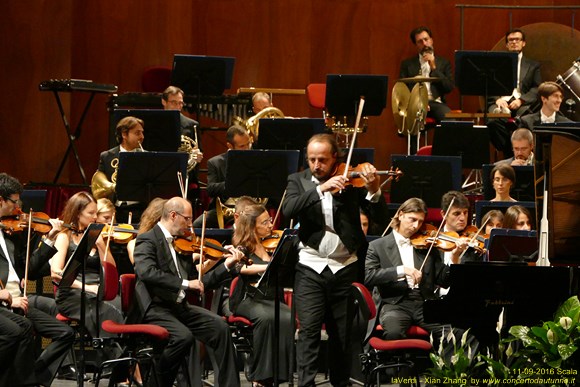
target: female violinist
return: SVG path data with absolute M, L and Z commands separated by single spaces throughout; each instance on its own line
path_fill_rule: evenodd
M 234 313 L 252 320 L 254 333 L 253 352 L 249 362 L 248 378 L 253 381 L 254 386 L 271 385 L 274 372 L 272 360 L 275 355 L 273 351 L 274 343 L 277 338 L 274 335 L 274 312 L 275 302 L 273 289 L 265 294 L 257 290 L 252 284 L 258 281 L 266 270 L 270 257 L 260 240 L 271 234 L 273 229 L 272 220 L 263 205 L 247 205 L 240 214 L 232 241 L 235 246 L 243 246 L 251 256 L 254 264 L 241 269 L 239 281 L 233 296 L 230 300 L 230 307 Z M 291 375 L 289 371 L 290 354 L 293 343 L 294 333 L 292 329 L 290 308 L 286 304 L 280 303 L 280 329 L 278 362 L 279 368 L 278 377 L 280 381 L 287 381 Z
M 504 214 L 499 210 L 489 210 L 481 219 L 487 220 L 485 226 L 483 233 L 489 236 L 492 229 L 497 228 L 502 228 L 504 220 Z
M 531 217 L 530 213 L 527 208 L 519 205 L 510 206 L 506 211 L 504 218 L 503 228 L 519 230 L 525 230 L 529 231 L 532 230 L 531 223 Z
M 106 249 L 106 243 L 101 235 L 97 240 L 87 259 L 85 276 L 86 304 L 85 314 L 86 318 L 85 325 L 90 335 L 94 337 L 98 334 L 102 337 L 108 335 L 97 326 L 97 321 L 112 320 L 118 322 L 123 321 L 119 296 L 111 301 L 100 301 L 97 297 L 101 280 L 102 262 L 106 261 L 116 266 L 115 261 L 110 251 Z M 58 251 L 54 256 L 51 262 L 51 271 L 53 280 L 59 283 L 62 278 L 62 273 L 67 261 L 71 257 L 82 237 L 82 233 L 89 225 L 97 220 L 97 202 L 88 192 L 79 192 L 70 198 L 63 209 L 62 218 L 63 222 L 74 225 L 78 232 L 64 231 L 57 236 L 55 247 Z M 80 309 L 81 273 L 70 287 L 59 287 L 56 297 L 58 309 L 63 315 L 76 319 L 80 319 Z M 98 303 L 99 319 L 97 319 L 97 305 Z

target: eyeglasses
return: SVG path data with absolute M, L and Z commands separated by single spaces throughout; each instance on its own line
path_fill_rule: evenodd
M 515 37 L 517 38 L 508 38 L 508 42 L 512 43 L 516 42 L 515 43 L 523 41 L 523 39 L 519 37 Z
M 184 106 L 184 101 L 176 101 L 168 100 L 167 103 L 178 106 Z
M 190 222 L 192 221 L 193 217 L 191 216 L 185 216 L 182 214 L 178 212 L 174 212 L 178 215 L 182 217 L 185 221 L 189 223 Z
M 272 224 L 273 219 L 272 218 L 268 218 L 270 219 L 267 219 L 261 222 L 260 224 L 264 226 L 266 226 L 270 224 Z
M 20 207 L 22 206 L 22 201 L 20 200 L 15 200 L 11 198 L 7 197 L 5 197 L 5 199 L 11 202 L 17 206 Z

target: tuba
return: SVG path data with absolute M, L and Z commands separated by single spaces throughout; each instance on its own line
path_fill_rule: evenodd
M 194 140 L 187 136 L 181 134 L 181 143 L 177 151 L 182 152 L 188 153 L 187 172 L 189 173 L 196 167 L 197 163 L 197 154 L 199 154 L 199 149 L 197 144 Z
M 116 180 L 119 162 L 118 158 L 111 159 L 111 167 L 115 169 L 111 177 L 111 181 L 110 182 L 104 172 L 100 171 L 96 171 L 92 177 L 91 182 L 91 189 L 94 199 L 107 198 L 112 199 L 115 193 L 116 185 Z
M 251 117 L 246 120 L 245 125 L 246 129 L 248 130 L 254 141 L 258 141 L 257 140 L 259 133 L 259 119 L 264 118 L 284 118 L 284 113 L 279 109 L 275 107 L 271 106 L 262 110 L 255 115 Z

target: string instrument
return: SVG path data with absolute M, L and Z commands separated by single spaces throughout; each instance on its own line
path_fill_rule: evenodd
M 8 234 L 22 231 L 28 227 L 28 220 L 29 214 L 25 213 L 20 209 L 15 209 L 11 215 L 3 216 L 0 220 L 1 225 L 0 227 Z M 50 217 L 46 214 L 41 212 L 32 212 L 31 225 L 31 229 L 41 234 L 46 234 L 53 228 L 49 221 Z M 75 226 L 68 224 L 62 224 L 63 227 L 76 231 Z
M 351 185 L 358 188 L 365 186 L 365 182 L 362 177 L 363 168 L 366 166 L 371 166 L 371 164 L 367 162 L 356 165 L 356 167 L 349 166 L 347 171 L 345 175 L 346 163 L 340 163 L 336 165 L 332 176 L 343 175 L 348 179 L 346 185 Z M 388 170 L 382 170 L 374 172 L 378 175 L 385 175 L 393 178 L 397 181 L 403 176 L 403 172 L 399 169 L 394 169 L 392 168 Z
M 276 249 L 283 235 L 284 230 L 272 230 L 272 234 L 268 236 L 261 239 L 261 243 L 262 245 L 269 254 L 272 254 Z
M 111 238 L 114 242 L 122 244 L 127 243 L 135 237 L 137 236 L 138 230 L 135 230 L 131 224 L 119 224 L 112 226 L 108 224 L 102 229 L 101 235 L 105 238 Z
M 476 240 L 478 244 L 480 244 L 482 249 L 485 244 L 488 240 L 489 239 L 489 235 L 484 233 L 478 233 L 479 229 L 478 231 L 477 226 L 471 225 L 465 228 L 461 235 L 461 236 L 469 238 L 471 240 L 475 235 L 475 238 L 474 243 Z
M 464 241 L 468 243 L 468 246 L 474 248 L 477 252 L 482 253 L 485 251 L 484 246 L 484 242 L 477 240 L 471 241 L 471 238 L 465 235 L 461 236 L 455 232 L 441 232 L 437 236 L 437 227 L 429 224 L 423 224 L 422 226 L 410 239 L 413 246 L 421 249 L 430 247 L 432 245 L 439 250 L 447 252 L 454 250 L 457 242 Z
M 201 238 L 192 233 L 187 233 L 190 234 L 180 237 L 176 237 L 174 240 L 174 247 L 177 252 L 181 254 L 188 255 L 195 253 L 200 253 L 201 247 Z M 228 254 L 231 252 L 226 249 L 216 240 L 208 238 L 204 238 L 203 247 L 203 253 L 208 259 L 217 260 L 222 258 L 224 254 Z M 247 266 L 253 264 L 253 261 L 248 257 L 245 254 L 242 260 Z

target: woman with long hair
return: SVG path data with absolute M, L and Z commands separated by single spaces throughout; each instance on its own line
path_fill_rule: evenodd
M 287 381 L 291 375 L 289 369 L 290 356 L 293 343 L 294 335 L 292 328 L 290 308 L 285 303 L 280 303 L 280 323 L 279 336 L 275 338 L 274 325 L 274 289 L 269 289 L 265 292 L 258 290 L 254 285 L 265 272 L 271 257 L 261 243 L 262 239 L 272 234 L 272 221 L 264 206 L 260 205 L 247 205 L 239 215 L 232 241 L 234 246 L 244 248 L 247 255 L 254 261 L 253 265 L 244 267 L 240 270 L 240 278 L 230 303 L 230 307 L 234 313 L 248 318 L 253 324 L 253 351 L 249 361 L 249 368 L 247 376 L 254 386 L 272 386 L 274 371 L 274 341 L 279 339 L 278 367 L 278 381 Z M 279 295 L 284 294 L 281 289 Z
M 531 217 L 530 213 L 528 209 L 519 205 L 515 205 L 508 208 L 505 214 L 503 224 L 503 228 L 509 229 L 522 230 L 526 230 L 528 231 L 532 230 L 531 221 Z

